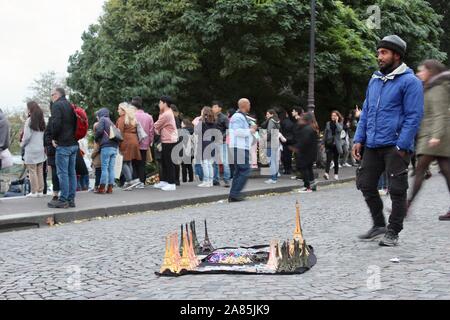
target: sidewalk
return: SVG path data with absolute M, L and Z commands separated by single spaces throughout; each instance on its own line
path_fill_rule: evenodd
M 72 209 L 51 209 L 47 207 L 50 197 L 37 199 L 25 198 L 0 199 L 0 232 L 29 228 L 35 228 L 47 226 L 49 222 L 56 223 L 67 223 L 80 220 L 122 215 L 150 211 L 166 210 L 188 205 L 192 205 L 228 199 L 229 189 L 223 187 L 205 188 L 198 188 L 197 183 L 181 184 L 175 192 L 165 192 L 149 187 L 145 189 L 126 192 L 117 189 L 113 195 L 98 195 L 86 192 L 77 194 L 76 203 L 77 207 Z M 285 193 L 304 186 L 302 181 L 291 180 L 289 176 L 283 176 L 276 185 L 266 185 L 262 178 L 251 178 L 244 190 L 245 196 L 252 196 L 273 193 Z M 355 179 L 355 168 L 341 168 L 340 181 L 323 181 L 323 170 L 317 170 L 319 174 L 318 187 L 338 183 L 348 182 Z

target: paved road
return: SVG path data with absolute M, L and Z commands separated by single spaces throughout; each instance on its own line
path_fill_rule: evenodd
M 449 252 L 450 234 L 450 223 L 438 221 L 437 216 L 447 208 L 449 199 L 443 179 L 435 176 L 427 183 L 401 236 L 401 246 L 394 248 L 381 248 L 375 243 L 356 242 L 355 237 L 370 226 L 369 216 L 361 196 L 352 184 L 324 188 L 320 192 L 306 195 L 287 194 L 254 198 L 242 204 L 229 204 L 219 203 L 154 213 L 148 213 L 37 230 L 0 234 L 0 299 L 301 299 L 450 299 L 450 256 Z M 162 261 L 164 246 L 164 237 L 168 232 L 177 230 L 179 223 L 208 218 L 212 242 L 217 246 L 251 245 L 268 243 L 272 239 L 285 239 L 292 236 L 295 212 L 294 205 L 298 198 L 302 203 L 303 227 L 306 240 L 317 249 L 318 264 L 306 274 L 293 276 L 249 276 L 217 275 L 189 276 L 178 278 L 157 278 L 154 274 Z M 389 262 L 393 258 L 401 259 L 399 263 Z

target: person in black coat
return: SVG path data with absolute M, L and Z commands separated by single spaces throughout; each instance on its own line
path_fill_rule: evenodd
M 283 147 L 282 156 L 282 162 L 284 170 L 283 174 L 288 175 L 292 174 L 292 152 L 289 147 L 295 143 L 294 136 L 294 122 L 290 119 L 288 114 L 285 110 L 281 110 L 279 114 L 280 123 L 281 127 L 280 132 L 285 137 L 287 141 L 282 143 Z
M 56 150 L 52 142 L 52 129 L 53 125 L 52 122 L 53 120 L 51 116 L 48 121 L 48 124 L 44 133 L 44 145 L 46 150 L 47 158 L 47 165 L 51 167 L 52 181 L 53 197 L 53 201 L 58 201 L 58 196 L 60 189 L 59 181 L 57 173 L 56 161 L 55 160 Z
M 307 193 L 316 191 L 315 180 L 313 169 L 314 162 L 317 160 L 318 144 L 318 135 L 316 131 L 312 126 L 314 118 L 311 113 L 306 113 L 301 116 L 298 126 L 295 126 L 294 135 L 295 144 L 291 148 L 296 154 L 296 167 L 302 174 L 305 188 L 300 192 Z

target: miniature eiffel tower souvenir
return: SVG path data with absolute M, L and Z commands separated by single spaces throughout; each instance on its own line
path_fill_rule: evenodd
M 278 250 L 278 245 L 279 247 L 278 241 L 274 240 L 271 243 L 269 253 L 269 258 L 267 264 L 268 269 L 277 270 L 279 261 Z
M 300 205 L 297 200 L 296 207 L 296 225 L 293 239 L 300 242 L 300 244 L 303 244 L 304 240 L 302 232 L 301 222 L 300 213 Z
M 203 243 L 201 245 L 201 253 L 204 255 L 208 255 L 210 254 L 215 250 L 210 241 L 208 233 L 207 225 L 207 221 L 205 219 L 205 239 Z
M 182 236 L 183 240 L 183 253 L 180 261 L 179 272 L 183 271 L 181 270 L 185 270 L 187 271 L 191 270 L 191 266 L 189 258 L 189 246 L 188 242 L 187 235 L 184 231 Z
M 171 269 L 173 269 L 172 264 L 172 254 L 171 249 L 172 251 L 171 242 L 171 238 L 172 237 L 168 236 L 166 238 L 166 246 L 165 253 L 164 257 L 163 264 L 161 267 L 160 272 L 161 274 L 167 271 L 175 272 Z
M 193 245 L 195 254 L 197 255 L 201 253 L 200 244 L 199 244 L 197 235 L 196 230 L 196 225 L 195 221 L 196 220 L 192 221 L 190 225 L 193 236 Z

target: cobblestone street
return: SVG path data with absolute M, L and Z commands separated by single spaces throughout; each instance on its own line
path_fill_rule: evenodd
M 161 212 L 153 212 L 55 227 L 0 234 L 0 299 L 304 299 L 450 299 L 450 223 L 438 221 L 438 216 L 448 209 L 449 198 L 443 178 L 435 174 L 425 185 L 400 236 L 400 245 L 395 248 L 382 248 L 375 242 L 359 242 L 356 236 L 371 227 L 371 220 L 361 194 L 355 188 L 353 183 L 323 188 L 317 193 L 304 195 L 296 193 L 255 197 L 243 203 L 234 204 L 216 203 Z M 289 276 L 198 275 L 176 278 L 159 278 L 153 274 L 159 269 L 163 257 L 166 233 L 178 230 L 180 224 L 196 219 L 200 242 L 203 238 L 202 219 L 207 219 L 211 239 L 215 247 L 265 244 L 274 239 L 284 240 L 292 237 L 295 225 L 295 200 L 301 201 L 304 236 L 308 243 L 314 247 L 319 261 L 313 269 L 303 275 Z M 399 258 L 398 263 L 391 262 L 392 258 Z M 390 205 L 390 200 L 384 198 L 385 203 Z

